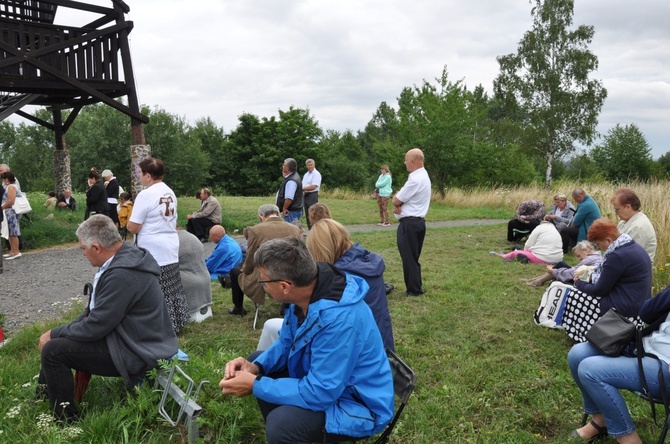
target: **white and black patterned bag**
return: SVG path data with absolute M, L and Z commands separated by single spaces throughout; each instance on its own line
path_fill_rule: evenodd
M 553 281 L 545 291 L 542 297 L 540 304 L 533 317 L 536 324 L 546 327 L 556 329 L 561 329 L 565 302 L 566 298 L 571 292 L 575 290 L 573 286 L 557 281 Z

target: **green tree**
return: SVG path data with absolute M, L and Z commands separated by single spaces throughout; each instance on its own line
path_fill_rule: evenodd
M 474 125 L 471 114 L 467 112 L 468 96 L 467 90 L 460 81 L 454 82 L 448 81 L 448 74 L 446 66 L 435 86 L 425 80 L 423 85 L 403 88 L 398 101 L 399 137 L 409 148 L 416 146 L 422 149 L 426 157 L 426 167 L 430 174 L 433 185 L 444 195 L 444 188 L 448 185 L 457 183 L 457 179 L 462 173 L 472 167 L 473 159 L 469 152 L 472 147 L 472 129 Z
M 572 31 L 574 0 L 533 0 L 536 5 L 532 8 L 533 28 L 524 34 L 516 53 L 498 57 L 501 72 L 494 82 L 495 94 L 503 98 L 505 105 L 521 118 L 523 144 L 536 150 L 544 157 L 546 164 L 545 184 L 547 188 L 551 187 L 553 162 L 574 151 L 574 141 L 590 146 L 596 134 L 597 118 L 607 94 L 600 81 L 589 79 L 589 74 L 598 68 L 598 58 L 587 49 L 594 35 L 594 27 L 582 25 Z
M 208 158 L 210 164 L 208 173 L 209 177 L 209 182 L 208 187 L 215 188 L 219 191 L 223 188 L 222 185 L 225 181 L 224 173 L 225 169 L 225 164 L 229 161 L 223 154 L 224 145 L 226 141 L 226 136 L 222 127 L 219 127 L 208 117 L 196 121 L 194 126 L 189 128 L 188 133 L 189 137 L 199 141 L 202 150 Z
M 603 137 L 603 143 L 598 145 L 592 150 L 591 154 L 595 162 L 608 180 L 615 181 L 645 180 L 651 177 L 653 169 L 653 159 L 651 155 L 651 149 L 644 136 L 634 123 L 623 127 L 618 124 Z
M 661 155 L 657 161 L 657 165 L 658 173 L 659 177 L 666 178 L 670 177 L 670 152 L 666 152 L 665 154 Z
M 145 127 L 146 142 L 151 146 L 152 156 L 159 158 L 165 163 L 166 172 L 164 180 L 174 191 L 178 196 L 194 194 L 196 190 L 207 184 L 210 161 L 207 155 L 202 149 L 200 140 L 196 137 L 192 137 L 189 133 L 190 128 L 185 119 L 161 109 L 156 109 L 146 113 L 151 121 Z
M 333 130 L 327 130 L 325 135 L 319 144 L 319 157 L 323 159 L 320 164 L 319 169 L 322 175 L 324 186 L 331 188 L 346 188 L 354 190 L 360 190 L 368 187 L 373 172 L 369 171 L 366 153 L 361 149 L 359 141 L 349 129 L 342 134 Z
M 91 167 L 95 167 L 101 172 L 105 169 L 111 170 L 125 189 L 130 189 L 131 160 L 130 149 L 132 142 L 130 118 L 118 111 L 104 104 L 94 104 L 83 108 L 65 135 L 66 147 L 70 154 L 70 160 L 72 184 L 73 189 L 80 191 L 85 191 L 87 187 L 87 175 Z
M 291 108 L 287 111 L 279 110 L 279 118 L 273 117 L 260 119 L 254 115 L 246 113 L 240 116 L 238 127 L 229 134 L 223 146 L 223 152 L 226 162 L 223 186 L 229 193 L 236 195 L 266 195 L 275 192 L 281 180 L 281 166 L 285 158 L 295 158 L 299 166 L 304 165 L 306 158 L 314 158 L 318 167 L 323 162 L 318 151 L 318 143 L 323 134 L 316 120 L 310 115 L 309 110 Z
M 12 171 L 19 180 L 23 189 L 27 191 L 42 191 L 55 190 L 53 153 L 55 140 L 52 131 L 40 125 L 21 123 L 15 127 L 14 140 L 8 157 L 4 163 L 9 164 Z M 51 121 L 50 113 L 44 109 L 38 109 L 35 115 L 46 121 Z

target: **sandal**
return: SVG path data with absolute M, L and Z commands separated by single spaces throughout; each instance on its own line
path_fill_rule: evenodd
M 577 430 L 573 430 L 570 434 L 569 437 L 572 442 L 577 440 L 584 441 L 589 443 L 593 443 L 599 439 L 608 436 L 608 432 L 606 427 L 598 425 L 591 419 L 590 424 L 597 430 L 597 434 L 587 440 L 584 440 L 579 434 Z

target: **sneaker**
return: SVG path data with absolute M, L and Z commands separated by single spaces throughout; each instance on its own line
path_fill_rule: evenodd
M 392 225 L 389 223 L 384 223 L 380 225 L 383 227 L 388 227 Z
M 376 224 L 378 225 L 376 226 L 383 226 L 385 225 L 381 222 Z
M 22 256 L 22 252 L 21 254 L 20 252 L 15 255 L 11 255 L 7 257 L 6 256 L 6 260 L 13 260 L 21 257 Z

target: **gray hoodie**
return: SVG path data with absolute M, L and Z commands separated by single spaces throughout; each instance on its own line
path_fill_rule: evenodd
M 114 256 L 109 266 L 99 278 L 95 292 L 95 306 L 92 311 L 87 307 L 73 322 L 51 329 L 51 338 L 64 337 L 77 341 L 93 341 L 105 339 L 115 366 L 120 374 L 129 382 L 134 382 L 150 369 L 156 367 L 158 359 L 169 359 L 177 353 L 178 344 L 158 280 L 160 269 L 153 257 L 147 251 L 125 243 Z

